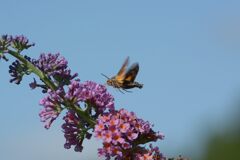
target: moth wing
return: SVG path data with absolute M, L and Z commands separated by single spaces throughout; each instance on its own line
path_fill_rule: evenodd
M 130 82 L 134 82 L 135 79 L 138 73 L 139 69 L 139 64 L 138 63 L 134 63 L 128 70 L 125 76 L 125 77 L 124 81 L 128 83 Z
M 125 77 L 126 72 L 129 62 L 129 57 L 127 57 L 122 66 L 118 73 L 115 77 L 115 79 L 119 82 L 123 81 Z

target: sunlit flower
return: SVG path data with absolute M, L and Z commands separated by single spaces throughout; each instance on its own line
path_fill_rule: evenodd
M 95 132 L 95 137 L 103 140 L 103 148 L 99 148 L 99 154 L 106 157 L 113 157 L 117 159 L 127 159 L 130 157 L 137 157 L 141 160 L 140 158 L 145 158 L 146 160 L 151 159 L 154 155 L 152 149 L 150 154 L 147 149 L 139 145 L 154 141 L 164 138 L 158 134 L 160 133 L 155 132 L 151 129 L 151 125 L 147 121 L 143 121 L 142 119 L 137 118 L 135 114 L 124 109 L 120 109 L 119 111 L 112 112 L 99 116 L 94 132 Z M 155 148 L 154 151 L 158 151 Z M 158 160 L 155 157 L 154 159 Z

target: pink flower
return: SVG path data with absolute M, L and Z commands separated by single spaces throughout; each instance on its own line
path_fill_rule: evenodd
M 143 156 L 139 157 L 139 160 L 152 160 L 153 158 L 152 154 L 151 156 L 150 153 L 146 153 L 148 154 L 144 154 Z
M 148 154 L 148 150 L 139 145 L 154 141 L 162 138 L 158 133 L 153 131 L 149 122 L 145 121 L 141 119 L 137 118 L 135 114 L 124 109 L 120 109 L 119 111 L 114 111 L 107 114 L 101 115 L 97 121 L 94 132 L 95 132 L 95 137 L 102 139 L 104 143 L 103 148 L 99 148 L 99 155 L 104 156 L 108 159 L 108 158 L 112 157 L 116 159 L 128 159 L 131 157 L 145 158 L 147 160 L 152 158 L 153 156 L 152 152 Z
M 112 117 L 109 122 L 110 127 L 111 126 L 115 126 L 119 123 L 119 119 L 115 116 L 112 116 Z
M 119 125 L 120 130 L 122 133 L 126 133 L 130 127 L 130 124 L 128 123 L 123 123 Z
M 112 143 L 116 145 L 117 144 L 119 143 L 122 144 L 125 142 L 124 138 L 120 137 L 122 136 L 121 133 L 118 132 L 118 133 L 113 134 L 112 140 L 113 138 Z
M 138 137 L 138 133 L 135 133 L 131 131 L 130 131 L 128 132 L 127 133 L 127 138 L 132 141 L 134 140 Z
M 108 143 L 110 143 L 112 140 L 112 132 L 110 131 L 105 131 L 103 134 L 103 140 Z
M 100 131 L 104 130 L 104 123 L 101 121 L 99 121 L 98 125 L 95 126 L 95 131 Z

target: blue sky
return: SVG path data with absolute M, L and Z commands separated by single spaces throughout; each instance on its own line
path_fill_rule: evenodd
M 74 72 L 78 72 L 82 81 L 93 80 L 99 83 L 105 83 L 105 78 L 99 74 L 103 73 L 112 77 L 117 72 L 126 57 L 130 56 L 131 62 L 140 62 L 140 71 L 136 80 L 145 84 L 142 90 L 135 89 L 129 94 L 122 94 L 109 87 L 109 91 L 115 96 L 117 108 L 125 108 L 136 113 L 140 117 L 153 123 L 155 129 L 165 133 L 166 139 L 156 144 L 167 155 L 185 154 L 191 156 L 200 154 L 203 150 L 206 136 L 213 131 L 220 131 L 228 124 L 227 120 L 231 118 L 234 104 L 238 101 L 240 89 L 240 29 L 240 13 L 239 8 L 240 2 L 236 1 L 188 1 L 151 1 L 135 0 L 129 1 L 125 0 L 117 1 L 104 0 L 100 1 L 64 1 L 48 0 L 36 1 L 24 0 L 20 1 L 14 0 L 5 1 L 1 0 L 0 16 L 1 20 L 0 34 L 23 34 L 36 43 L 35 47 L 29 49 L 26 53 L 33 57 L 38 57 L 41 52 L 59 52 L 69 61 L 69 65 Z M 93 139 L 85 145 L 84 153 L 80 154 L 63 148 L 64 138 L 60 128 L 62 122 L 61 118 L 55 123 L 51 129 L 46 131 L 39 120 L 38 113 L 41 108 L 38 103 L 43 96 L 40 91 L 30 90 L 28 84 L 32 79 L 32 77 L 25 78 L 20 87 L 9 83 L 8 66 L 7 62 L 0 61 L 1 114 L 0 119 L 2 128 L 0 132 L 0 159 L 14 160 L 21 159 L 49 160 L 54 159 L 62 160 L 69 159 L 75 160 L 79 159 L 86 160 L 97 159 L 96 149 L 101 144 Z

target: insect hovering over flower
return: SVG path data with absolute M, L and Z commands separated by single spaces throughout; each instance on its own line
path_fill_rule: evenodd
M 137 63 L 132 64 L 128 69 L 129 59 L 129 57 L 127 57 L 122 66 L 117 75 L 112 77 L 113 78 L 108 78 L 106 75 L 102 74 L 102 75 L 108 79 L 107 82 L 108 85 L 113 87 L 116 88 L 118 88 L 121 92 L 121 89 L 127 92 L 130 92 L 126 89 L 136 88 L 134 87 L 139 88 L 141 89 L 143 86 L 144 85 L 134 81 L 138 73 L 139 69 L 139 64 Z

